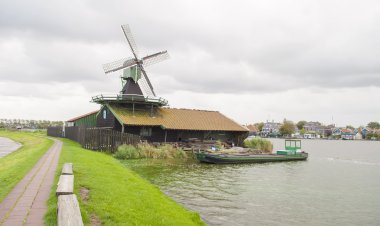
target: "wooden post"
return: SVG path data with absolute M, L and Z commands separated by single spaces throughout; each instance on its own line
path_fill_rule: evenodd
M 165 130 L 165 137 L 164 141 L 166 144 L 167 140 L 167 130 Z
M 122 131 L 120 132 L 124 133 L 124 123 L 122 126 Z

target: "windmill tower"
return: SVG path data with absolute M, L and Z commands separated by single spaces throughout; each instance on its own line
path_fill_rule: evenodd
M 146 72 L 145 67 L 158 63 L 169 58 L 167 51 L 163 51 L 140 58 L 138 57 L 139 52 L 130 29 L 128 25 L 122 25 L 121 27 L 134 57 L 125 58 L 109 63 L 103 65 L 104 73 L 109 74 L 122 71 L 121 75 L 122 89 L 118 95 L 114 96 L 107 96 L 101 95 L 93 97 L 91 101 L 101 104 L 112 102 L 123 103 L 133 103 L 146 104 L 158 106 L 162 106 L 167 105 L 167 101 L 165 99 L 157 97 L 152 84 Z

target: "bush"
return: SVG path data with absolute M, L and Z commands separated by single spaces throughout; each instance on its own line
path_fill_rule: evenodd
M 260 138 L 254 138 L 252 139 L 248 139 L 244 141 L 244 146 L 250 148 L 263 151 L 266 152 L 272 152 L 273 148 L 273 147 L 272 143 L 268 140 Z
M 139 151 L 137 148 L 131 145 L 128 145 L 124 144 L 120 146 L 119 145 L 117 152 L 113 156 L 119 159 L 132 159 L 139 158 L 141 153 Z

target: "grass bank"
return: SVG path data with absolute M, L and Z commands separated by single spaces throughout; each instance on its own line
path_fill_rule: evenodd
M 13 140 L 22 144 L 23 146 L 17 150 L 1 158 L 0 159 L 0 203 L 6 196 L 14 187 L 33 167 L 42 156 L 49 148 L 53 143 L 50 139 L 35 136 L 33 133 L 25 132 L 12 131 L 0 130 L 0 136 L 9 138 Z
M 56 179 L 56 182 L 63 163 L 68 162 L 73 162 L 75 182 L 74 192 L 77 194 L 80 204 L 83 219 L 86 225 L 91 224 L 91 221 L 101 221 L 102 225 L 204 225 L 198 214 L 187 210 L 163 194 L 158 188 L 136 174 L 110 155 L 103 153 L 91 151 L 82 148 L 75 142 L 63 138 L 64 143 L 60 158 Z M 56 207 L 57 199 L 55 195 L 56 186 L 53 186 L 49 200 L 49 208 L 48 212 L 45 216 L 45 225 L 56 225 Z

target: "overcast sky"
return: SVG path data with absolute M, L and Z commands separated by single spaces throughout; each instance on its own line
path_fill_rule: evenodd
M 327 124 L 334 122 L 339 126 L 352 125 L 357 126 L 380 120 L 380 2 L 376 0 L 294 0 L 200 1 L 188 0 L 156 1 L 152 0 L 138 1 L 114 0 L 102 1 L 78 0 L 64 1 L 40 0 L 34 1 L 0 0 L 0 118 L 14 118 L 64 120 L 98 109 L 99 105 L 89 102 L 92 96 L 103 93 L 116 93 L 122 89 L 117 75 L 104 75 L 102 64 L 132 55 L 120 28 L 120 24 L 129 24 L 142 56 L 168 49 L 170 59 L 146 69 L 158 96 L 168 99 L 171 107 L 217 110 L 241 123 L 250 123 L 269 120 L 281 121 L 285 118 L 296 122 L 300 120 L 317 121 Z

